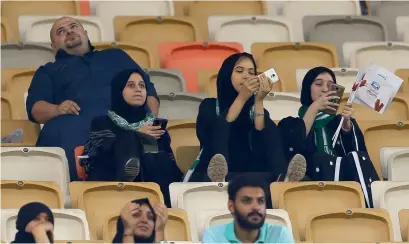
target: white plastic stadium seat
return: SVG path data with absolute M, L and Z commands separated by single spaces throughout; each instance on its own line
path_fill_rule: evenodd
M 196 120 L 198 113 L 200 104 L 204 98 L 202 95 L 191 93 L 171 93 L 167 94 L 159 94 L 159 98 L 161 102 L 161 105 L 159 111 L 159 117 L 163 118 L 167 118 L 169 120 Z
M 42 42 L 50 42 L 50 31 L 52 26 L 55 21 L 63 16 L 59 15 L 52 16 L 19 16 L 19 23 L 20 37 L 23 41 Z M 92 42 L 115 41 L 114 34 L 113 32 L 106 32 L 104 27 L 101 22 L 100 18 L 95 16 L 66 16 L 71 17 L 79 21 L 87 32 L 90 40 Z
M 80 209 L 51 209 L 53 213 L 54 219 L 54 240 L 90 240 L 90 234 L 87 219 L 84 211 Z M 1 209 L 1 240 L 10 242 L 14 240 L 16 232 L 16 224 L 17 216 L 19 209 Z
M 154 69 L 150 68 L 152 69 L 147 69 L 145 70 L 149 76 L 152 83 L 154 83 L 155 87 L 156 90 L 158 94 L 167 94 L 171 93 L 186 92 L 186 82 L 183 77 L 183 75 L 179 70 L 171 69 Z
M 293 32 L 290 21 L 282 17 L 258 16 L 210 16 L 208 20 L 209 36 L 209 41 L 226 42 L 238 42 L 242 43 L 243 47 L 246 52 L 251 52 L 251 45 L 256 42 L 290 42 L 294 41 Z
M 398 152 L 405 151 L 403 150 L 409 149 L 409 147 L 384 147 L 380 149 L 380 158 L 382 174 L 383 179 L 387 179 L 391 180 L 388 177 L 388 162 L 392 155 Z
M 372 43 L 368 42 L 367 43 L 361 42 L 350 42 L 344 43 L 343 48 L 344 60 L 346 64 L 350 64 L 350 67 L 359 68 L 364 68 L 368 66 L 371 62 L 375 63 L 393 72 L 397 69 L 403 69 L 409 67 L 409 43 L 399 42 L 376 42 Z
M 403 209 L 409 209 L 409 182 L 407 182 L 376 181 L 371 184 L 374 208 L 381 208 L 386 209 L 389 213 L 392 221 L 395 241 L 402 241 L 400 232 L 399 219 L 399 211 Z
M 334 73 L 336 77 L 337 84 L 338 84 L 345 87 L 345 93 L 349 93 L 352 89 L 356 76 L 358 72 L 358 69 L 354 68 L 331 68 L 331 69 Z M 297 69 L 296 73 L 298 89 L 300 93 L 302 89 L 302 82 L 304 78 L 304 77 L 309 70 L 310 69 Z
M 229 183 L 204 182 L 206 183 L 172 183 L 169 187 L 172 207 L 184 209 L 188 215 L 193 242 L 198 242 L 199 240 L 196 217 L 198 213 L 205 211 L 212 210 L 222 211 L 226 209 L 228 200 L 227 187 Z
M 399 41 L 409 42 L 409 16 L 400 16 L 396 18 L 396 20 L 397 36 Z
M 404 149 L 406 150 L 399 151 L 394 153 L 389 157 L 387 162 L 388 166 L 388 180 L 391 181 L 409 181 L 409 148 Z
M 19 43 L 13 42 L 6 43 L 2 42 L 1 45 L 1 68 L 36 68 L 49 62 L 55 62 L 55 55 L 49 43 L 36 43 L 32 42 L 28 43 L 18 42 Z
M 68 185 L 70 181 L 68 163 L 64 150 L 62 148 L 46 147 L 1 147 L 1 180 L 21 180 L 25 181 L 29 180 L 36 181 L 52 181 L 58 184 L 64 194 L 66 206 L 69 202 L 69 189 Z
M 298 112 L 300 105 L 300 95 L 297 93 L 295 93 L 273 92 L 275 93 L 270 93 L 265 97 L 264 101 L 265 109 L 269 112 L 271 120 L 280 120 L 290 116 L 294 117 L 298 117 Z

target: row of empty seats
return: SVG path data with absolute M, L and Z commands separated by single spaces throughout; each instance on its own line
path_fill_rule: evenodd
M 370 242 L 407 241 L 407 209 L 409 209 L 409 182 L 372 182 L 373 198 L 376 209 L 365 209 L 365 204 L 361 186 L 355 182 L 311 182 L 289 183 L 280 182 L 271 184 L 272 202 L 275 209 L 268 211 L 267 222 L 286 225 L 292 230 L 296 241 L 319 242 Z M 73 182 L 69 184 L 72 212 L 61 210 L 61 216 L 68 215 L 76 215 L 70 220 L 78 222 L 85 228 L 88 222 L 89 230 L 76 233 L 76 237 L 85 239 L 94 238 L 101 240 L 110 240 L 115 232 L 115 225 L 118 214 L 125 203 L 134 199 L 145 197 L 149 198 L 151 202 L 163 202 L 163 196 L 158 185 L 153 183 L 91 182 Z M 205 228 L 215 223 L 225 223 L 233 218 L 226 210 L 227 194 L 227 183 L 210 183 L 171 183 L 170 188 L 172 205 L 169 224 L 166 233 L 168 240 L 183 241 L 199 241 Z M 2 209 L 17 208 L 30 201 L 40 201 L 55 209 L 62 209 L 62 195 L 57 186 L 52 182 L 30 181 L 3 181 L 1 182 Z M 16 213 L 16 210 L 5 210 L 8 216 Z M 345 236 L 345 232 L 352 233 Z M 66 235 L 59 238 L 66 239 Z M 84 211 L 86 218 L 84 222 Z

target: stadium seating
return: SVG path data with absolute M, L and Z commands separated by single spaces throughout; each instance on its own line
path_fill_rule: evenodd
M 187 171 L 198 155 L 199 148 L 199 142 L 196 135 L 196 125 L 195 120 L 190 120 L 186 121 L 182 120 L 183 121 L 169 121 L 167 129 L 172 139 L 171 142 L 171 147 L 176 157 L 176 161 L 179 167 L 182 172 L 187 172 Z
M 396 18 L 399 16 L 407 16 L 409 12 L 409 2 L 405 1 L 373 1 L 371 7 L 372 15 L 379 16 L 385 24 L 388 30 L 389 35 L 389 39 L 393 41 L 398 41 L 397 33 L 396 28 Z
M 209 97 L 216 98 L 217 96 L 217 81 L 218 69 L 200 69 L 202 70 L 198 70 L 198 88 L 200 92 L 205 92 Z
M 170 68 L 179 69 L 183 74 L 186 81 L 187 91 L 190 92 L 198 92 L 198 83 L 197 70 L 202 69 L 212 69 L 219 68 L 224 60 L 226 58 L 232 54 L 243 51 L 242 46 L 237 43 L 218 43 L 196 42 L 191 43 L 161 43 L 159 46 L 159 52 L 162 68 Z
M 20 40 L 27 42 L 50 42 L 50 31 L 52 26 L 54 22 L 64 16 L 60 15 L 52 15 L 50 16 L 46 15 L 40 16 L 36 15 L 34 16 L 20 16 L 19 20 Z M 95 16 L 65 16 L 74 18 L 79 21 L 87 32 L 87 34 L 91 42 L 115 41 L 113 32 L 107 32 L 101 22 L 100 18 Z
M 350 243 L 390 242 L 394 241 L 391 221 L 386 210 L 382 209 L 348 209 L 343 211 L 339 209 L 340 210 L 324 211 L 310 215 L 306 222 L 306 242 L 315 243 Z
M 374 121 L 362 121 L 358 123 L 364 135 L 367 149 L 372 162 L 380 178 L 382 178 L 382 173 L 380 161 L 380 149 L 384 147 L 409 147 L 409 140 L 407 140 L 409 133 L 409 126 L 407 122 L 400 122 Z
M 54 53 L 51 48 L 50 44 L 42 43 L 27 43 L 17 42 L 19 43 L 10 42 L 6 43 L 2 42 L 1 45 L 1 56 L 2 60 L 1 65 L 2 69 L 7 68 L 36 68 L 49 62 L 54 62 L 55 58 Z
M 2 143 L 1 146 L 24 146 L 31 147 L 35 146 L 36 143 L 40 132 L 40 126 L 27 120 L 12 120 L 4 119 L 3 115 L 2 114 L 1 127 L 1 136 L 4 137 L 6 136 L 10 133 L 18 129 L 22 129 L 24 134 L 23 135 L 23 142 L 21 143 Z M 2 102 L 2 110 L 3 112 L 5 108 Z
M 326 42 L 335 44 L 337 49 L 338 54 L 343 54 L 342 53 L 342 45 L 346 42 L 380 42 L 387 41 L 387 31 L 385 25 L 383 25 L 379 18 L 370 16 L 335 16 L 307 16 L 303 18 L 304 40 L 310 42 Z M 342 67 L 348 67 L 349 64 L 345 64 L 342 55 L 339 55 L 339 61 Z
M 385 147 L 380 149 L 380 158 L 382 174 L 383 179 L 389 179 L 390 170 L 392 169 L 394 169 L 389 167 L 389 163 L 392 163 L 393 161 L 393 157 L 391 156 L 396 154 L 398 155 L 401 153 L 398 153 L 406 150 L 409 149 L 409 147 Z M 399 165 L 400 168 L 403 165 Z
M 356 182 L 301 182 L 297 183 L 287 182 L 273 182 L 270 186 L 273 207 L 283 209 L 290 213 L 290 217 L 293 228 L 298 228 L 301 242 L 302 241 L 306 240 L 305 227 L 309 215 L 322 211 L 336 211 L 341 209 L 354 208 L 364 208 L 365 206 L 364 197 L 360 185 Z
M 60 148 L 44 147 L 33 147 L 29 148 L 25 147 L 1 147 L 1 180 L 12 180 L 49 181 L 57 183 L 64 194 L 66 205 L 69 203 L 69 192 L 68 185 L 70 181 L 68 163 L 64 150 Z
M 154 51 L 147 47 L 133 44 L 134 43 L 118 42 L 113 42 L 111 43 L 104 42 L 100 43 L 93 43 L 94 47 L 98 50 L 102 50 L 110 48 L 117 48 L 121 49 L 127 53 L 132 59 L 142 67 L 147 68 L 155 68 L 159 67 L 158 59 L 154 54 L 153 56 Z
M 19 39 L 19 35 L 18 30 L 14 29 L 12 24 L 8 21 L 7 17 L 3 16 L 2 15 L 1 22 L 1 42 L 5 42 L 18 41 Z
M 344 93 L 349 93 L 352 89 L 352 87 L 355 81 L 357 73 L 358 73 L 358 69 L 352 68 L 332 68 L 330 69 L 335 73 L 337 85 L 338 84 L 345 87 L 345 89 Z M 297 69 L 296 71 L 297 83 L 298 91 L 301 92 L 302 88 L 302 82 L 304 78 L 304 77 L 309 70 L 310 69 Z
M 91 235 L 96 236 L 99 241 L 103 239 L 102 227 L 105 220 L 110 216 L 117 215 L 126 203 L 136 199 L 147 198 L 152 202 L 164 202 L 163 197 L 158 184 L 145 182 L 143 183 L 123 182 L 81 182 L 77 181 L 69 184 L 71 203 L 73 208 L 78 208 L 85 211 L 90 227 L 90 231 Z
M 409 14 L 406 14 L 406 16 L 398 16 L 396 19 L 397 36 L 397 40 L 400 41 L 409 42 L 409 27 L 408 29 L 409 23 Z
M 53 234 L 54 236 L 54 240 L 90 240 L 90 235 L 88 226 L 88 222 L 86 218 L 85 212 L 79 209 L 52 209 L 53 214 L 54 218 L 55 226 Z M 1 224 L 2 234 L 1 239 L 6 240 L 10 242 L 14 240 L 15 234 L 17 231 L 15 228 L 16 224 L 17 216 L 19 209 L 1 209 Z
M 290 93 L 285 93 L 277 92 L 275 93 L 270 93 L 265 97 L 264 102 L 264 108 L 269 112 L 271 120 L 280 120 L 290 116 L 294 117 L 298 117 L 298 112 L 300 105 L 300 97 L 298 94 Z
M 281 17 L 260 16 L 229 16 L 210 16 L 208 20 L 209 36 L 209 41 L 224 42 L 241 42 L 245 51 L 251 54 L 251 44 L 258 42 L 288 42 L 295 41 L 291 22 L 286 19 Z M 246 36 L 242 34 L 246 32 Z
M 380 181 L 376 181 L 371 184 L 372 192 L 373 203 L 375 208 L 382 208 L 388 211 L 392 221 L 394 236 L 394 241 L 402 241 L 401 236 L 399 222 L 399 211 L 403 209 L 409 209 L 409 182 L 402 182 Z
M 11 120 L 13 117 L 13 109 L 14 107 L 12 103 L 10 95 L 6 92 L 1 91 L 1 116 L 2 120 Z
M 198 113 L 200 104 L 204 98 L 203 96 L 197 95 L 193 93 L 175 93 L 171 92 L 173 93 L 159 95 L 160 102 L 161 100 L 159 111 L 159 117 L 166 118 L 169 120 L 193 120 L 197 118 Z
M 297 92 L 296 70 L 302 68 L 308 68 L 316 66 L 325 66 L 330 68 L 338 66 L 338 58 L 335 47 L 334 45 L 325 43 L 256 43 L 252 45 L 252 53 L 256 61 L 259 71 L 265 71 L 273 67 L 274 67 L 280 79 L 280 83 L 274 85 L 280 87 L 280 91 L 287 92 Z
M 403 209 L 399 211 L 400 226 L 401 228 L 402 240 L 407 242 L 408 241 L 409 231 L 409 209 Z
M 1 185 L 1 205 L 2 209 L 15 208 L 19 208 L 26 204 L 30 202 L 41 202 L 45 204 L 51 208 L 64 208 L 64 204 L 63 195 L 61 191 L 60 187 L 57 183 L 48 181 L 33 181 L 11 180 L 1 180 L 0 187 Z
M 399 69 L 395 71 L 395 74 L 399 77 L 403 79 L 403 83 L 399 91 L 406 94 L 409 94 L 409 68 L 407 69 Z
M 166 94 L 182 92 L 186 92 L 186 82 L 183 77 L 182 73 L 178 70 L 172 69 L 163 69 L 157 68 L 159 69 L 145 69 L 145 71 L 149 76 L 152 83 L 154 83 L 155 87 L 156 90 L 158 94 Z
M 391 181 L 409 181 L 409 174 L 408 176 L 409 168 L 409 147 L 401 151 L 398 151 L 389 156 L 387 163 L 388 167 L 388 180 Z

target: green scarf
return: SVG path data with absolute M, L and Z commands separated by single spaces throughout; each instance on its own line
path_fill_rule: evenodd
M 125 130 L 127 130 L 136 131 L 142 127 L 145 123 L 153 121 L 155 118 L 153 114 L 149 114 L 142 120 L 138 122 L 130 124 L 123 118 L 115 113 L 114 111 L 109 110 L 108 113 L 108 117 L 119 127 Z
M 333 156 L 337 156 L 336 152 L 332 146 L 331 142 L 332 142 L 330 135 L 326 126 L 335 116 L 333 115 L 326 114 L 322 112 L 319 112 L 316 117 L 311 130 L 314 132 L 315 143 L 317 148 L 318 153 L 319 152 L 324 152 Z M 299 118 L 303 118 L 308 109 L 308 106 L 301 106 L 298 112 Z

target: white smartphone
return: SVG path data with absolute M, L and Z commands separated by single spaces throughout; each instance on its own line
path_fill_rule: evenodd
M 275 83 L 279 81 L 279 78 L 274 68 L 272 68 L 262 73 L 263 74 L 268 78 L 270 79 L 272 83 Z

